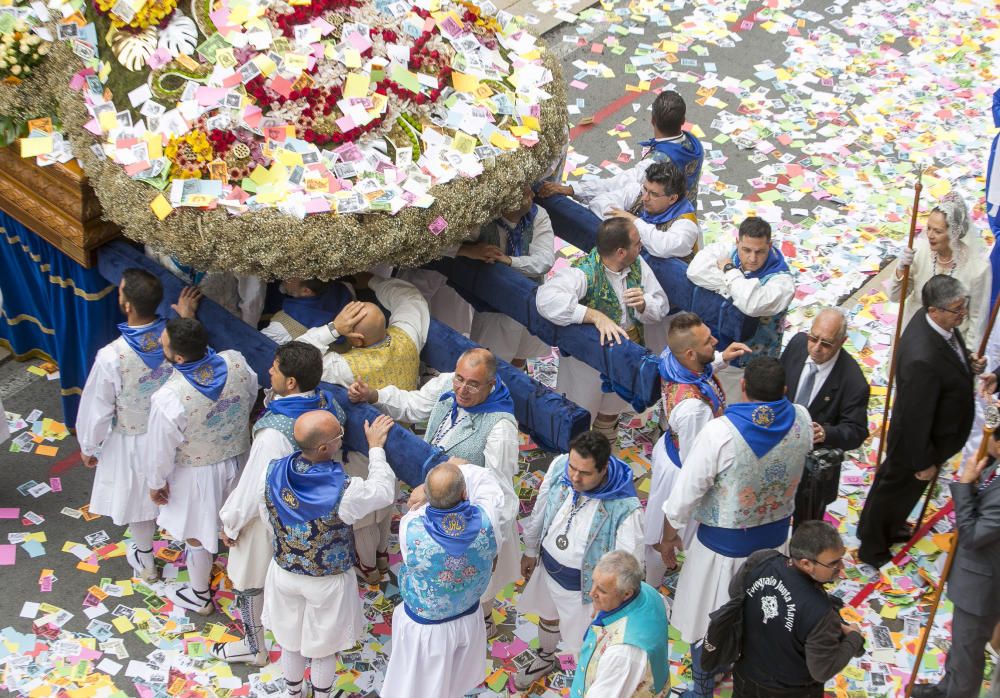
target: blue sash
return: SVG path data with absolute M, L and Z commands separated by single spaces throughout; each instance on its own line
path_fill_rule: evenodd
M 523 255 L 522 244 L 524 232 L 532 226 L 537 215 L 538 205 L 533 203 L 528 213 L 519 220 L 512 229 L 501 217 L 496 220 L 498 226 L 502 227 L 507 233 L 507 237 L 505 249 L 505 255 L 513 257 L 519 257 Z
M 432 620 L 421 617 L 404 602 L 403 607 L 406 615 L 416 623 L 424 625 L 438 625 L 462 618 L 472 614 L 482 607 L 478 600 L 468 609 L 452 616 L 438 620 Z
M 759 550 L 780 547 L 787 540 L 791 517 L 787 517 L 774 522 L 744 529 L 735 529 L 715 527 L 703 523 L 698 525 L 697 532 L 698 540 L 708 549 L 718 554 L 732 558 L 744 558 Z
M 542 546 L 541 551 L 541 556 L 543 564 L 547 573 L 563 588 L 570 591 L 580 591 L 582 588 L 582 570 L 568 567 L 560 565 Z

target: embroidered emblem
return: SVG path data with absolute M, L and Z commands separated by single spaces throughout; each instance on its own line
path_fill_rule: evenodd
M 776 597 L 768 595 L 761 598 L 761 607 L 763 614 L 763 621 L 765 625 L 769 620 L 778 616 L 778 602 Z
M 147 352 L 152 352 L 158 348 L 158 336 L 153 332 L 147 332 L 142 335 L 138 341 L 142 351 Z
M 467 523 L 465 518 L 455 513 L 448 513 L 442 520 L 441 528 L 445 534 L 454 537 L 461 535 L 467 529 Z
M 214 368 L 210 365 L 207 364 L 199 368 L 195 373 L 194 379 L 197 384 L 202 385 L 207 385 L 211 383 L 215 376 Z
M 765 405 L 761 405 L 752 411 L 751 419 L 755 425 L 763 427 L 769 427 L 773 424 L 775 417 L 773 409 L 769 406 Z
M 297 509 L 299 506 L 299 502 L 295 495 L 288 487 L 282 489 L 281 494 L 281 498 L 287 505 L 293 509 Z

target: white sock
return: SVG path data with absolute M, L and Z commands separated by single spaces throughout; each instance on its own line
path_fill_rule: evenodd
M 236 602 L 244 628 L 246 645 L 249 651 L 255 654 L 264 648 L 264 635 L 262 623 L 263 589 L 251 589 L 249 590 L 235 590 L 236 596 Z
M 538 636 L 539 642 L 539 654 L 554 655 L 561 637 L 558 621 L 551 622 L 544 619 L 540 619 Z
M 280 659 L 280 664 L 285 681 L 290 693 L 294 695 L 300 695 L 302 691 L 302 683 L 304 676 L 306 664 L 306 659 L 299 653 L 283 648 Z
M 310 680 L 312 684 L 315 698 L 327 698 L 331 693 L 336 673 L 336 655 L 334 654 L 318 659 L 312 659 L 310 665 Z
M 153 564 L 152 544 L 156 529 L 155 521 L 151 520 L 147 521 L 135 522 L 129 524 L 129 529 L 132 540 L 137 550 L 137 557 L 140 563 L 145 567 L 151 567 Z
M 203 596 L 209 594 L 211 569 L 213 558 L 212 554 L 200 546 L 196 547 L 187 543 L 186 561 L 191 589 Z

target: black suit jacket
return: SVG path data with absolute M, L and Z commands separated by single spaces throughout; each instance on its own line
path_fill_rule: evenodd
M 855 359 L 842 349 L 826 380 L 808 407 L 812 420 L 822 426 L 826 434 L 825 442 L 815 445 L 848 450 L 858 448 L 868 436 L 868 418 L 867 409 L 870 393 L 870 387 Z M 806 333 L 798 333 L 788 344 L 780 358 L 786 372 L 787 394 L 790 400 L 794 400 L 798 390 L 801 376 L 808 354 Z
M 963 361 L 942 336 L 930 326 L 925 310 L 921 309 L 912 318 L 901 338 L 897 353 L 896 392 L 888 437 L 887 459 L 894 465 L 915 472 L 944 463 L 964 446 L 972 427 L 974 415 L 974 378 L 968 360 Z M 968 356 L 961 333 L 954 331 L 964 355 Z
M 978 484 L 951 483 L 950 487 L 954 502 L 958 532 L 958 545 L 954 564 L 949 581 L 949 596 L 957 606 L 969 613 L 986 616 L 1000 612 L 1000 586 L 994 582 L 1000 577 L 1000 481 L 995 481 L 983 490 L 979 490 Z M 980 481 L 984 482 L 991 469 L 987 469 Z

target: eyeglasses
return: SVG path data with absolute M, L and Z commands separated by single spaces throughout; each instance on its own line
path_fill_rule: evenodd
M 807 336 L 808 341 L 814 343 L 819 343 L 822 347 L 827 349 L 834 348 L 837 343 L 833 341 L 822 339 L 810 333 Z
M 485 386 L 475 382 L 468 381 L 455 373 L 452 379 L 453 386 L 456 391 L 463 389 L 472 394 L 476 394 L 485 387 Z
M 838 570 L 844 568 L 844 563 L 843 558 L 840 558 L 835 561 L 829 564 L 821 562 L 816 559 L 811 559 L 811 561 L 825 568 L 833 570 Z
M 644 185 L 642 185 L 641 190 L 643 195 L 647 195 L 651 198 L 663 198 L 669 195 L 665 193 L 657 193 L 650 190 Z
M 953 314 L 959 316 L 967 314 L 969 309 L 969 304 L 970 298 L 966 297 L 961 307 L 957 309 L 948 308 L 935 306 L 941 311 Z

